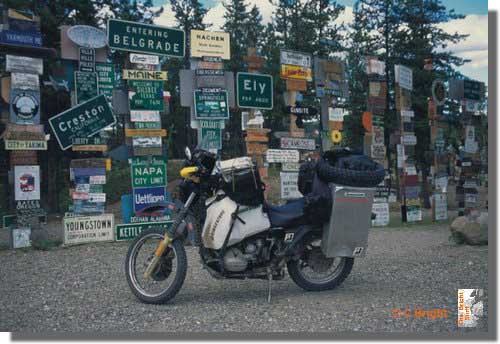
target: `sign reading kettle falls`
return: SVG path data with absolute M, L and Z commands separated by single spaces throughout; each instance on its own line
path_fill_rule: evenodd
M 117 122 L 104 95 L 100 95 L 91 99 L 57 115 L 50 118 L 49 123 L 62 150 L 66 150 L 72 146 L 74 138 L 83 137 L 83 138 L 92 136 L 110 125 Z
M 109 19 L 107 27 L 108 31 L 108 44 L 111 49 L 130 51 L 183 58 L 185 53 L 185 32 L 182 30 L 153 25 L 132 22 L 128 21 L 113 19 Z

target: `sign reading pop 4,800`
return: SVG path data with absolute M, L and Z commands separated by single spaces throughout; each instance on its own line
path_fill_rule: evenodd
M 272 76 L 269 75 L 246 73 L 241 72 L 237 74 L 237 95 L 238 107 L 244 108 L 273 109 L 273 85 Z
M 117 122 L 104 95 L 100 95 L 76 106 L 49 119 L 49 123 L 53 131 L 62 150 L 66 150 L 72 146 L 74 138 L 86 138 Z
M 182 30 L 169 28 L 155 25 L 151 25 L 121 20 L 108 19 L 108 46 L 112 49 L 139 52 L 177 57 L 184 57 L 185 51 L 185 32 Z

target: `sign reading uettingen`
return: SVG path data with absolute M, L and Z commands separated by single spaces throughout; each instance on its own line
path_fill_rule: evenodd
M 77 106 L 50 118 L 49 123 L 62 150 L 70 148 L 73 144 L 73 139 L 79 137 L 90 137 L 105 128 L 117 122 L 104 95 L 100 95 L 89 100 Z
M 114 19 L 109 19 L 107 24 L 108 34 L 108 44 L 111 49 L 130 51 L 170 56 L 181 58 L 185 56 L 185 32 L 182 30 L 169 28 L 156 25 L 152 25 Z

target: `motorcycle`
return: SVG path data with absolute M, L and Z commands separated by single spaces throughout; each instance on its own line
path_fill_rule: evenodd
M 168 206 L 173 216 L 173 222 L 168 229 L 150 229 L 139 234 L 131 244 L 127 252 L 125 268 L 127 281 L 134 295 L 145 303 L 158 304 L 171 300 L 180 290 L 185 279 L 188 263 L 184 245 L 189 242 L 199 247 L 199 255 L 204 268 L 216 279 L 262 279 L 268 281 L 268 302 L 271 298 L 271 281 L 285 278 L 285 268 L 295 284 L 307 291 L 319 291 L 330 290 L 340 285 L 348 276 L 353 268 L 354 258 L 351 253 L 336 257 L 325 255 L 322 241 L 332 239 L 324 236 L 324 227 L 313 222 L 304 214 L 304 197 L 280 206 L 271 205 L 264 201 L 248 205 L 237 204 L 230 195 L 228 185 L 233 187 L 241 170 L 254 177 L 256 170 L 250 158 L 238 158 L 219 162 L 211 152 L 197 149 L 192 152 L 187 147 L 185 166 L 181 170 L 180 198 Z M 262 186 L 253 179 L 259 195 L 263 195 Z M 251 198 L 257 198 L 249 192 Z M 368 206 L 371 212 L 371 202 Z

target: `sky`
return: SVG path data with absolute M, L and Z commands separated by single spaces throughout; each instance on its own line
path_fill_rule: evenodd
M 488 83 L 488 0 L 442 0 L 442 3 L 449 9 L 455 9 L 456 13 L 465 15 L 465 19 L 458 19 L 442 24 L 442 28 L 451 33 L 458 31 L 458 33 L 470 35 L 467 39 L 457 44 L 448 46 L 448 50 L 450 50 L 460 57 L 472 60 L 458 69 L 464 74 L 471 78 Z M 200 0 L 209 10 L 205 18 L 205 22 L 212 25 L 208 30 L 219 30 L 224 23 L 223 19 L 224 9 L 222 2 L 223 0 Z M 155 24 L 167 26 L 175 26 L 175 18 L 173 13 L 170 8 L 168 0 L 154 0 L 154 6 L 164 6 L 164 11 L 162 15 L 155 20 Z M 268 22 L 272 15 L 274 9 L 268 0 L 245 0 L 250 5 L 256 4 L 259 8 L 263 16 L 264 22 Z M 349 23 L 353 20 L 352 7 L 355 0 L 337 0 L 337 3 L 345 6 L 345 10 L 337 20 L 339 22 Z

